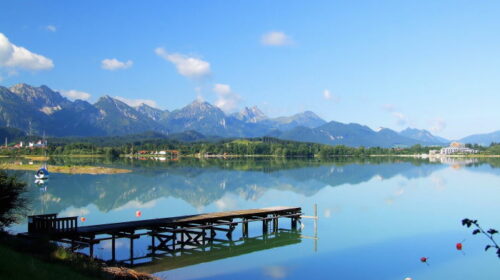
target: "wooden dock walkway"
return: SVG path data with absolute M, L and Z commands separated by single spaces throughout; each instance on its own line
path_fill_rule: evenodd
M 58 218 L 56 214 L 29 216 L 28 223 L 28 232 L 22 235 L 34 238 L 42 236 L 47 237 L 54 241 L 67 243 L 71 245 L 70 249 L 75 250 L 82 247 L 89 247 L 89 255 L 93 257 L 94 253 L 94 246 L 104 240 L 111 240 L 112 261 L 116 261 L 115 247 L 117 238 L 126 238 L 130 239 L 130 264 L 133 264 L 134 240 L 146 235 L 151 237 L 150 254 L 154 255 L 157 251 L 168 252 L 183 250 L 188 246 L 203 246 L 217 242 L 231 241 L 233 237 L 233 232 L 238 224 L 242 224 L 242 238 L 248 238 L 248 223 L 253 222 L 262 222 L 262 234 L 267 234 L 270 230 L 277 233 L 280 218 L 289 218 L 291 222 L 290 226 L 292 230 L 296 229 L 302 214 L 300 207 L 272 207 L 266 208 L 230 211 L 164 218 L 85 226 L 78 226 L 78 217 L 68 217 Z

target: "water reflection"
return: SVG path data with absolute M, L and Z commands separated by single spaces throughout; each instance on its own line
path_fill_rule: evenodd
M 47 191 L 42 195 L 33 194 L 32 214 L 58 213 L 70 207 L 81 208 L 93 204 L 102 212 L 108 212 L 114 209 L 137 208 L 148 208 L 154 206 L 155 200 L 162 197 L 171 197 L 181 199 L 199 210 L 213 202 L 222 210 L 234 208 L 234 203 L 231 199 L 232 195 L 245 200 L 256 201 L 270 190 L 289 191 L 306 196 L 312 196 L 327 186 L 337 186 L 345 184 L 355 185 L 373 179 L 384 180 L 398 175 L 408 178 L 416 178 L 426 176 L 446 166 L 439 164 L 431 164 L 422 160 L 406 160 L 385 158 L 367 159 L 344 159 L 334 161 L 300 160 L 289 161 L 281 160 L 190 160 L 164 163 L 127 160 L 119 162 L 103 162 L 99 164 L 135 169 L 132 173 L 116 175 L 79 175 L 55 174 L 47 184 Z M 56 158 L 54 164 L 75 164 L 74 159 Z M 95 159 L 77 159 L 78 164 L 87 164 L 89 160 L 96 164 Z M 30 173 L 25 173 L 24 177 L 29 177 Z
M 79 225 L 85 225 L 227 210 L 256 208 L 281 205 L 302 207 L 306 215 L 313 215 L 312 207 L 316 202 L 319 207 L 319 240 L 302 239 L 297 243 L 233 255 L 230 249 L 220 253 L 222 257 L 211 260 L 210 254 L 204 253 L 181 257 L 179 263 L 172 257 L 143 267 L 145 271 L 163 271 L 156 275 L 170 279 L 268 279 L 283 277 L 289 279 L 304 279 L 313 276 L 317 279 L 403 279 L 408 276 L 417 279 L 496 279 L 498 263 L 497 257 L 485 254 L 483 240 L 470 238 L 470 233 L 459 224 L 464 217 L 474 217 L 494 228 L 498 228 L 500 159 L 458 160 L 431 162 L 427 159 L 382 158 L 342 158 L 328 161 L 314 160 L 255 159 L 205 160 L 185 159 L 177 161 L 144 161 L 128 159 L 117 161 L 87 158 L 53 158 L 49 164 L 84 165 L 96 165 L 134 169 L 132 173 L 115 175 L 81 175 L 53 174 L 44 191 L 32 182 L 34 172 L 18 172 L 30 185 L 33 214 L 58 213 L 62 216 L 84 216 L 86 221 L 79 221 Z M 315 236 L 313 220 L 304 220 L 305 226 L 301 235 Z M 467 237 L 466 256 L 458 254 L 454 245 Z M 138 241 L 136 249 L 140 253 L 146 253 L 151 240 Z M 431 256 L 432 265 L 424 266 L 418 259 L 423 256 Z M 128 245 L 124 244 L 122 252 L 118 251 L 118 257 L 128 258 Z M 26 231 L 26 225 L 17 225 L 14 231 Z M 314 241 L 318 241 L 318 252 L 314 251 Z M 142 214 L 141 218 L 136 216 L 138 209 Z M 180 264 L 191 264 L 187 268 Z
M 237 240 L 212 243 L 205 246 L 198 246 L 191 249 L 185 249 L 171 252 L 160 255 L 155 255 L 156 259 L 152 262 L 150 262 L 140 265 L 140 270 L 144 272 L 155 273 L 165 271 L 206 263 L 253 253 L 260 251 L 272 249 L 301 243 L 301 237 L 300 232 L 281 230 L 274 233 L 248 238 L 241 238 Z M 150 258 L 148 255 L 146 258 Z

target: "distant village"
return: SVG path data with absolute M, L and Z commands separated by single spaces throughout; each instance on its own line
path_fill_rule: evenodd
M 152 151 L 144 150 L 140 150 L 134 155 L 140 160 L 146 160 L 151 159 L 155 160 L 164 161 L 168 159 L 178 159 L 179 155 L 180 155 L 180 151 L 176 150 L 159 150 Z
M 169 155 L 174 156 L 178 156 L 180 152 L 177 150 L 165 150 L 155 151 L 141 150 L 136 153 L 139 155 L 144 155 L 142 156 L 149 155 L 154 156 L 152 155 L 164 156 Z
M 8 145 L 7 138 L 4 145 L 0 147 L 2 149 L 13 149 L 32 148 L 32 149 L 39 148 L 43 148 L 47 147 L 47 140 L 39 140 L 31 142 L 31 141 L 26 142 L 22 141 L 19 142 L 14 144 Z
M 456 142 L 452 142 L 448 147 L 444 147 L 439 150 L 430 150 L 429 152 L 429 156 L 443 156 L 461 154 L 461 155 L 468 154 L 476 154 L 480 151 L 466 147 L 463 143 Z

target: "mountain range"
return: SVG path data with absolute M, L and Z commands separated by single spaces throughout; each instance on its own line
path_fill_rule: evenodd
M 374 130 L 366 126 L 354 123 L 346 124 L 334 121 L 326 122 L 310 110 L 290 116 L 271 118 L 267 116 L 256 106 L 250 108 L 246 107 L 239 113 L 227 114 L 217 107 L 203 100 L 196 100 L 184 107 L 173 111 L 163 110 L 142 104 L 134 108 L 115 98 L 106 95 L 98 99 L 94 104 L 81 100 L 72 101 L 46 86 L 35 87 L 25 84 L 18 84 L 9 88 L 0 86 L 0 127 L 16 128 L 30 135 L 36 134 L 57 137 L 78 136 L 82 137 L 97 136 L 119 136 L 144 133 L 152 131 L 166 135 L 178 134 L 183 132 L 198 133 L 205 136 L 228 137 L 232 138 L 270 136 L 288 140 L 312 142 L 334 145 L 395 147 L 418 144 L 427 145 L 444 145 L 450 142 L 449 140 L 433 135 L 429 131 L 409 128 L 399 132 L 386 128 Z M 500 133 L 497 133 L 494 137 L 500 138 Z

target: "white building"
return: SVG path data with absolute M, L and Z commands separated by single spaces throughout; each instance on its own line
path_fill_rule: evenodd
M 30 142 L 28 143 L 28 147 L 33 148 L 43 148 L 47 146 L 46 143 L 46 141 L 39 140 L 36 142 Z
M 440 154 L 443 155 L 462 154 L 475 154 L 479 151 L 465 147 L 465 145 L 461 143 L 456 142 L 452 142 L 449 147 L 442 148 L 440 151 Z

